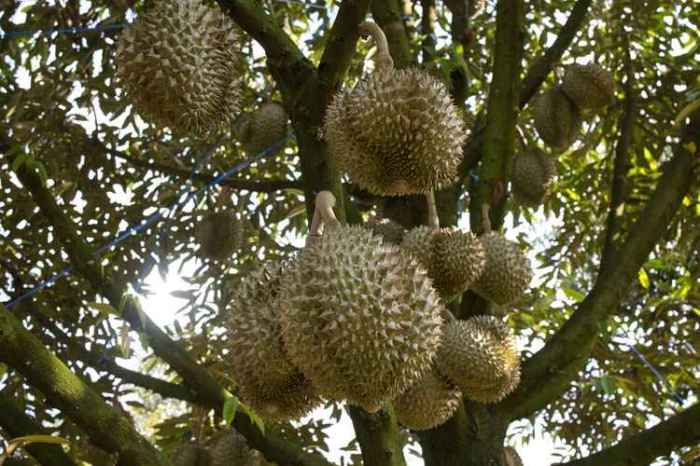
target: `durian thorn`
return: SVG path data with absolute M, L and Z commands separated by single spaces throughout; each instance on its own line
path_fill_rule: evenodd
M 394 64 L 390 52 L 386 36 L 381 28 L 375 23 L 371 21 L 365 21 L 359 25 L 359 31 L 364 36 L 371 36 L 375 43 L 377 48 L 377 53 L 375 59 L 376 67 L 375 72 L 384 73 L 390 73 L 394 68 Z
M 491 223 L 490 219 L 489 214 L 490 207 L 488 203 L 484 203 L 483 205 L 482 203 L 482 227 L 484 231 L 484 235 L 491 232 Z
M 436 201 L 435 196 L 432 190 L 425 194 L 426 199 L 427 203 L 428 213 L 428 224 L 431 228 L 436 229 L 440 228 L 439 218 L 436 205 Z

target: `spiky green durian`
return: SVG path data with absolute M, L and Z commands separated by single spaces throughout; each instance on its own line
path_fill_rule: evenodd
M 221 211 L 206 214 L 196 226 L 195 231 L 195 235 L 199 245 L 199 255 L 214 260 L 224 260 L 232 256 L 240 246 L 242 239 L 241 224 L 228 212 Z
M 567 95 L 578 109 L 584 111 L 594 111 L 602 109 L 612 103 L 614 99 L 615 89 L 615 83 L 612 73 L 598 65 L 593 63 L 585 65 L 574 64 L 567 68 L 561 87 L 562 91 Z
M 159 0 L 130 27 L 125 30 L 120 37 L 117 50 L 117 76 L 138 112 L 147 119 L 158 125 L 169 127 L 175 132 L 185 135 L 203 136 L 227 127 L 239 109 L 241 96 L 242 76 L 237 70 L 243 61 L 239 50 L 239 40 L 233 21 L 216 7 L 208 6 L 201 0 Z
M 460 388 L 467 397 L 483 403 L 497 402 L 513 390 L 519 381 L 520 367 L 520 353 L 516 345 L 515 339 L 510 328 L 493 316 L 477 316 L 464 321 L 452 321 L 446 325 L 435 362 L 438 372 Z
M 272 420 L 285 420 L 298 418 L 306 414 L 315 407 L 319 400 L 314 394 L 309 383 L 296 367 L 290 363 L 283 345 L 279 318 L 280 308 L 275 302 L 278 297 L 281 277 L 285 269 L 283 263 L 271 263 L 249 273 L 237 287 L 236 292 L 226 308 L 226 327 L 229 350 L 229 359 L 235 380 L 239 385 L 241 398 L 262 416 Z
M 424 225 L 413 229 L 406 234 L 401 246 L 408 253 L 412 255 L 427 269 L 429 277 L 433 280 L 434 286 L 444 298 L 451 298 L 464 292 L 483 272 L 486 262 L 486 255 L 480 240 L 470 233 L 451 228 L 433 229 Z
M 470 288 L 482 297 L 500 305 L 510 304 L 520 299 L 529 286 L 533 274 L 529 259 L 519 248 L 517 243 L 508 240 L 497 232 L 490 232 L 479 237 L 486 253 L 486 262 L 483 272 Z
M 170 460 L 173 466 L 209 466 L 209 454 L 206 449 L 192 444 L 185 444 L 176 449 L 170 456 Z
M 312 382 L 322 396 L 335 400 L 347 400 L 372 412 L 378 410 L 383 402 L 394 398 L 412 384 L 427 370 L 439 344 L 443 307 L 426 272 L 416 261 L 402 253 L 396 246 L 386 244 L 369 230 L 359 226 L 340 226 L 329 229 L 300 255 L 294 267 L 283 277 L 279 300 L 285 346 L 292 361 Z
M 231 465 L 238 466 L 259 466 L 260 461 L 258 452 L 249 448 L 246 439 L 232 429 L 225 429 L 214 434 L 207 443 L 210 459 L 208 466 L 227 466 Z
M 450 419 L 461 403 L 462 395 L 461 391 L 438 374 L 432 367 L 422 378 L 393 401 L 394 407 L 398 422 L 411 430 L 427 430 L 438 426 Z
M 388 219 L 372 218 L 367 223 L 368 228 L 378 235 L 382 237 L 385 242 L 397 245 L 401 243 L 407 231 L 398 223 Z
M 578 134 L 581 123 L 581 119 L 576 107 L 558 86 L 541 94 L 534 102 L 534 123 L 538 133 L 542 140 L 548 145 L 557 150 L 563 150 L 569 147 L 575 140 Z
M 378 43 L 378 62 L 375 72 L 351 89 L 346 89 L 337 94 L 326 111 L 323 133 L 329 147 L 329 153 L 335 160 L 340 170 L 347 172 L 352 181 L 371 193 L 387 196 L 393 196 L 423 193 L 449 185 L 457 181 L 457 167 L 461 161 L 462 145 L 466 137 L 463 121 L 445 85 L 425 71 L 413 68 L 394 70 L 383 33 L 374 23 L 363 23 L 364 28 L 373 34 Z
M 538 149 L 529 149 L 516 156 L 513 162 L 512 179 L 512 187 L 513 193 L 517 201 L 526 206 L 534 207 L 542 204 L 548 193 L 556 173 L 556 168 L 554 159 Z
M 246 151 L 250 154 L 257 154 L 273 146 L 281 141 L 286 137 L 288 116 L 283 106 L 275 102 L 266 102 L 245 118 L 238 130 L 240 141 Z
M 505 466 L 525 466 L 520 456 L 515 448 L 508 446 L 504 448 L 504 454 L 506 461 Z

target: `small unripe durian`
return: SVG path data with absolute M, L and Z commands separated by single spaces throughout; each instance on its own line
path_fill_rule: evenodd
M 470 233 L 466 233 L 459 230 L 450 228 L 434 229 L 424 226 L 420 226 L 407 233 L 402 244 L 402 248 L 417 259 L 428 271 L 428 275 L 433 281 L 434 286 L 444 298 L 452 298 L 464 292 L 483 273 L 486 262 L 486 255 L 480 240 Z
M 209 466 L 209 452 L 204 448 L 191 444 L 185 444 L 176 449 L 170 456 L 170 460 L 173 466 Z
M 416 261 L 402 253 L 396 246 L 386 244 L 369 230 L 358 226 L 339 226 L 331 228 L 304 250 L 296 263 L 283 278 L 279 301 L 285 347 L 293 363 L 309 378 L 319 394 L 333 400 L 346 400 L 371 412 L 377 411 L 383 402 L 393 399 L 416 381 L 429 367 L 440 340 L 443 307 L 426 272 Z
M 561 85 L 562 90 L 580 111 L 594 111 L 602 109 L 612 103 L 614 99 L 615 89 L 615 84 L 612 73 L 596 64 L 591 64 L 583 65 L 575 64 L 568 67 Z
M 504 453 L 506 461 L 505 466 L 525 466 L 520 456 L 515 448 L 508 446 L 504 448 Z
M 486 262 L 483 272 L 476 281 L 472 284 L 471 289 L 484 298 L 500 305 L 507 305 L 520 299 L 529 286 L 533 273 L 529 260 L 525 254 L 521 251 L 516 243 L 508 240 L 498 233 L 490 232 L 479 237 L 486 253 Z
M 213 260 L 224 260 L 232 256 L 240 246 L 242 239 L 241 225 L 232 217 L 230 213 L 222 211 L 223 212 L 215 212 L 206 214 L 202 220 L 196 226 L 195 231 L 195 235 L 199 245 L 199 255 Z
M 119 40 L 117 51 L 118 78 L 138 111 L 147 119 L 158 125 L 169 127 L 175 132 L 185 135 L 204 136 L 225 128 L 230 124 L 232 116 L 239 112 L 241 96 L 242 78 L 237 70 L 243 62 L 239 49 L 239 38 L 232 20 L 219 9 L 208 6 L 201 0 L 159 0 L 131 26 L 124 31 Z
M 520 367 L 520 353 L 516 346 L 515 339 L 509 327 L 492 316 L 476 316 L 465 321 L 457 320 L 448 323 L 444 330 L 442 341 L 435 362 L 440 374 L 460 388 L 467 397 L 483 403 L 497 402 L 513 390 L 519 381 Z
M 347 173 L 354 182 L 371 193 L 386 196 L 395 196 L 423 193 L 453 184 L 457 179 L 457 168 L 461 160 L 462 146 L 466 136 L 463 121 L 445 85 L 426 72 L 415 68 L 399 70 L 394 69 L 383 32 L 375 23 L 363 23 L 363 27 L 372 33 L 378 43 L 377 65 L 373 74 L 356 85 L 354 89 L 346 89 L 337 94 L 326 111 L 323 134 L 328 143 L 330 155 L 335 159 L 339 169 Z
M 244 437 L 232 429 L 227 429 L 218 432 L 213 435 L 208 442 L 208 448 L 210 459 L 208 466 L 227 466 L 231 465 L 240 466 L 258 466 L 260 462 L 258 452 L 249 447 Z
M 461 403 L 462 395 L 461 391 L 438 374 L 435 369 L 431 369 L 417 382 L 392 402 L 394 407 L 398 422 L 411 430 L 428 430 L 438 426 L 450 419 Z
M 283 140 L 287 133 L 287 124 L 288 116 L 283 106 L 275 102 L 266 102 L 247 117 L 239 129 L 239 135 L 240 141 L 245 150 L 250 154 L 257 154 L 273 146 Z
M 226 309 L 227 318 L 226 327 L 230 351 L 229 356 L 235 379 L 239 386 L 241 398 L 262 416 L 272 420 L 285 420 L 298 418 L 308 413 L 319 401 L 304 377 L 289 361 L 283 346 L 279 318 L 279 308 L 275 302 L 279 292 L 280 279 L 285 270 L 282 263 L 271 263 L 248 274 L 238 286 L 237 293 L 229 303 Z
M 563 150 L 569 147 L 575 140 L 580 129 L 581 121 L 577 108 L 560 88 L 556 87 L 549 90 L 540 95 L 534 102 L 534 124 L 541 139 L 548 145 L 557 150 Z
M 542 204 L 548 193 L 556 173 L 556 167 L 553 158 L 538 149 L 531 149 L 523 152 L 516 156 L 513 162 L 512 179 L 512 187 L 513 193 L 517 201 L 526 206 L 534 207 Z
M 401 225 L 394 221 L 387 219 L 373 218 L 368 221 L 367 225 L 370 230 L 381 237 L 387 243 L 395 244 L 397 245 L 401 243 L 406 233 L 406 231 Z

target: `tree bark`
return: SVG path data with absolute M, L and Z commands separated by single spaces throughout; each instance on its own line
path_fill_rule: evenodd
M 361 448 L 364 466 L 407 466 L 402 452 L 403 446 L 399 436 L 399 431 L 393 411 L 389 409 L 385 409 L 375 414 L 370 414 L 358 407 L 348 406 L 347 410 L 352 420 L 358 442 Z

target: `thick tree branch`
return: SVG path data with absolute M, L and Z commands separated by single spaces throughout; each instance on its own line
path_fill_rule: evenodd
M 404 68 L 415 62 L 414 57 L 410 47 L 409 39 L 402 20 L 401 6 L 398 0 L 379 0 L 371 2 L 371 9 L 372 15 L 375 21 L 382 29 L 386 35 L 392 57 L 397 68 Z
M 524 80 L 520 93 L 520 107 L 523 108 L 536 93 L 541 85 L 568 48 L 584 23 L 588 12 L 593 0 L 578 0 L 572 9 L 570 14 L 566 22 L 562 27 L 556 40 L 546 51 L 543 56 L 537 59 L 530 67 Z
M 6 393 L 0 390 L 0 427 L 13 438 L 31 435 L 49 435 L 52 433 L 45 429 L 36 421 L 28 416 L 22 408 Z M 37 444 L 29 444 L 23 448 L 44 466 L 77 466 L 68 456 L 59 445 Z
M 624 87 L 625 97 L 623 109 L 618 125 L 620 134 L 616 145 L 609 206 L 606 231 L 601 262 L 601 268 L 607 268 L 609 262 L 616 260 L 617 246 L 620 242 L 618 236 L 620 232 L 620 220 L 624 213 L 624 204 L 629 193 L 629 181 L 627 175 L 630 168 L 630 151 L 637 110 L 637 99 L 634 87 L 634 71 L 630 54 L 629 45 L 625 52 L 625 61 L 626 81 Z
M 696 114 L 685 129 L 680 143 L 675 149 L 673 159 L 664 166 L 663 174 L 645 208 L 631 229 L 627 239 L 619 251 L 619 257 L 624 257 L 624 261 L 609 262 L 607 268 L 601 270 L 593 288 L 577 308 L 571 317 L 543 348 L 524 364 L 521 384 L 515 392 L 500 404 L 499 409 L 512 419 L 523 417 L 544 406 L 566 389 L 588 358 L 597 337 L 600 326 L 609 315 L 615 312 L 635 277 L 656 243 L 666 231 L 698 172 L 697 154 L 693 153 L 700 145 L 700 114 Z
M 347 411 L 351 418 L 362 454 L 364 466 L 406 466 L 403 450 L 403 445 L 399 437 L 399 431 L 394 414 L 389 408 L 374 414 L 369 414 L 357 407 L 348 406 Z
M 661 422 L 654 427 L 626 438 L 615 445 L 585 458 L 560 464 L 563 466 L 635 466 L 645 464 L 651 464 L 657 457 L 667 455 L 679 447 L 695 445 L 700 443 L 700 404 L 696 404 L 683 412 Z
M 86 432 L 95 444 L 107 451 L 119 454 L 119 465 L 124 466 L 167 466 L 168 464 L 151 444 L 136 431 L 124 416 L 108 404 L 83 381 L 68 369 L 58 358 L 48 351 L 36 337 L 22 327 L 21 323 L 0 304 L 0 360 L 22 373 L 32 385 L 40 389 L 53 405 L 60 409 Z
M 132 329 L 147 336 L 148 340 L 156 355 L 168 363 L 172 369 L 182 376 L 184 384 L 194 396 L 197 403 L 215 410 L 220 411 L 229 394 L 206 369 L 198 365 L 184 349 L 164 332 L 144 313 L 138 300 L 128 295 L 126 286 L 113 281 L 97 262 L 93 253 L 81 240 L 72 221 L 64 214 L 49 191 L 43 185 L 38 175 L 23 165 L 17 171 L 17 176 L 30 193 L 43 214 L 54 227 L 55 233 L 65 248 L 76 271 L 87 280 L 96 291 L 104 296 L 115 309 L 121 310 L 122 316 L 130 325 Z M 326 466 L 330 464 L 322 456 L 308 453 L 297 445 L 277 437 L 273 434 L 262 434 L 245 413 L 239 412 L 235 417 L 234 426 L 248 441 L 251 446 L 259 450 L 269 459 L 281 465 L 308 466 Z

